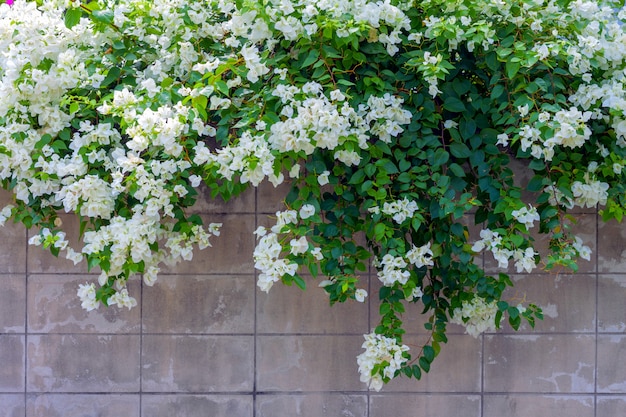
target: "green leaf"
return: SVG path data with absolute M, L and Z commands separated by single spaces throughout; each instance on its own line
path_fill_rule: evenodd
M 72 115 L 76 113 L 79 109 L 80 107 L 78 103 L 76 102 L 72 102 L 69 107 L 69 111 L 70 115 Z
M 391 304 L 385 302 L 381 304 L 379 308 L 379 313 L 381 316 L 385 316 L 387 314 L 391 311 Z
M 96 22 L 103 23 L 109 25 L 113 24 L 114 15 L 113 11 L 109 10 L 94 10 L 90 15 L 92 19 Z
M 349 184 L 358 184 L 362 183 L 365 177 L 365 172 L 363 169 L 359 169 L 350 177 Z
M 101 83 L 100 86 L 102 87 L 106 87 L 110 85 L 112 83 L 119 78 L 121 72 L 120 68 L 116 67 L 111 67 L 108 72 L 107 75 Z
M 520 68 L 521 67 L 520 62 L 514 62 L 510 60 L 506 62 L 506 73 L 508 78 L 510 79 L 514 78 L 517 73 L 519 72 Z
M 312 50 L 311 50 L 302 64 L 302 68 L 307 67 L 311 65 L 317 61 L 319 57 L 319 51 L 314 49 Z
M 297 274 L 296 273 L 293 277 L 293 279 L 296 284 L 300 289 L 305 290 L 306 288 L 306 284 L 304 280 Z
M 81 8 L 71 8 L 66 10 L 65 14 L 64 19 L 65 26 L 69 29 L 70 29 L 75 26 L 79 23 L 82 16 L 82 12 Z
M 449 148 L 452 155 L 457 158 L 467 158 L 471 155 L 471 151 L 468 146 L 464 143 L 460 142 L 455 142 L 451 144 L 450 144 Z
M 465 119 L 460 122 L 459 126 L 459 130 L 463 139 L 467 140 L 474 136 L 476 132 L 477 126 L 476 122 L 472 119 L 466 120 Z
M 536 174 L 529 182 L 527 186 L 528 191 L 535 192 L 537 192 L 543 189 L 545 184 L 546 184 L 546 180 L 543 176 L 537 175 Z
M 383 240 L 385 235 L 386 229 L 386 227 L 384 223 L 377 223 L 374 229 L 374 234 L 375 240 L 379 241 L 379 242 Z
M 448 164 L 448 168 L 452 174 L 458 177 L 464 177 L 466 174 L 462 167 L 456 163 Z M 454 151 L 453 154 L 454 156 Z
M 432 362 L 434 359 L 436 355 L 435 350 L 430 345 L 426 345 L 423 349 L 423 354 L 426 359 L 428 362 Z
M 465 106 L 463 102 L 459 99 L 455 97 L 447 97 L 444 102 L 443 107 L 446 111 L 447 110 L 451 112 L 461 113 L 465 111 Z
M 94 268 L 98 266 L 100 263 L 100 258 L 94 255 L 88 258 L 88 271 L 90 271 Z
M 503 85 L 499 84 L 497 84 L 497 85 L 493 87 L 491 94 L 491 99 L 497 99 L 504 94 L 505 90 L 505 88 Z
M 417 365 L 413 365 L 411 368 L 413 376 L 417 379 L 421 379 L 422 373 L 421 375 L 421 370 Z
M 347 86 L 353 86 L 356 84 L 348 80 L 344 79 L 339 79 L 338 81 L 337 79 L 337 84 Z
M 446 150 L 442 148 L 439 148 L 435 151 L 432 164 L 434 168 L 435 167 L 443 165 L 449 160 L 449 154 Z
M 229 89 L 227 85 L 227 83 L 222 80 L 216 80 L 214 84 L 216 89 L 223 94 L 227 96 L 229 95 Z
M 38 149 L 42 149 L 44 146 L 49 144 L 52 140 L 52 139 L 51 135 L 45 133 L 35 145 L 35 148 Z

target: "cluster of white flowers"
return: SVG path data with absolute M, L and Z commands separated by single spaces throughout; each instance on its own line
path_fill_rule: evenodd
M 47 133 L 52 138 L 69 125 L 71 118 L 68 107 L 63 103 L 63 96 L 69 89 L 91 84 L 91 78 L 84 63 L 91 58 L 90 52 L 106 42 L 106 35 L 94 33 L 88 25 L 82 23 L 73 32 L 64 26 L 61 11 L 52 7 L 46 11 L 38 10 L 35 2 L 18 1 L 11 7 L 4 7 L 0 12 L 0 49 L 4 52 L 0 56 L 0 118 L 4 118 L 0 133 L 0 142 L 7 152 L 0 152 L 0 180 L 11 178 L 17 182 L 15 193 L 18 199 L 27 202 L 32 198 L 41 199 L 43 205 L 52 204 L 54 193 L 60 189 L 62 178 L 67 177 L 66 184 L 71 183 L 75 175 L 84 175 L 87 170 L 81 158 L 76 154 L 64 158 L 54 154 L 53 148 L 45 144 L 39 149 L 37 144 Z M 44 170 L 47 175 L 41 177 L 35 176 L 38 169 Z
M 337 26 L 335 29 L 339 37 L 346 37 L 359 30 L 361 25 L 366 24 L 377 31 L 377 40 L 384 45 L 391 56 L 398 51 L 397 44 L 401 43 L 400 33 L 410 30 L 410 21 L 402 9 L 387 0 L 374 2 L 366 0 L 346 0 L 342 1 L 328 0 L 272 0 L 265 2 L 249 3 L 244 11 L 231 6 L 231 2 L 222 1 L 222 12 L 231 13 L 229 24 L 224 26 L 225 34 L 231 34 L 224 40 L 227 45 L 238 48 L 244 39 L 253 44 L 265 42 L 265 46 L 270 50 L 278 40 L 272 36 L 280 36 L 289 41 L 295 42 L 302 38 L 309 38 L 320 29 L 318 16 L 323 14 L 334 21 Z M 269 30 L 270 25 L 276 30 L 276 35 Z M 384 26 L 387 30 L 379 30 Z M 353 18 L 347 19 L 348 14 Z
M 397 283 L 405 285 L 410 277 L 410 272 L 405 269 L 408 265 L 405 259 L 400 256 L 395 257 L 391 254 L 387 254 L 379 261 L 375 261 L 374 266 L 379 270 L 377 273 L 378 279 L 386 286 L 393 286 Z
M 497 232 L 487 229 L 483 229 L 480 233 L 481 239 L 475 242 L 472 247 L 472 251 L 478 253 L 486 249 L 492 252 L 494 258 L 498 263 L 498 267 L 504 269 L 508 268 L 510 258 L 515 259 L 515 266 L 518 273 L 525 271 L 529 273 L 536 267 L 535 257 L 538 253 L 531 246 L 524 249 L 517 248 L 513 249 L 507 248 L 503 237 Z
M 195 164 L 199 165 L 211 162 L 217 164 L 218 168 L 218 173 L 226 179 L 231 180 L 234 174 L 239 174 L 240 178 L 243 183 L 249 182 L 256 187 L 266 177 L 275 187 L 284 181 L 284 177 L 283 173 L 275 174 L 274 165 L 275 158 L 268 144 L 263 135 L 252 135 L 252 132 L 247 131 L 242 133 L 236 145 L 223 147 L 212 153 L 205 145 L 204 142 L 199 142 L 194 149 L 196 155 L 193 160 Z
M 163 262 L 169 265 L 174 265 L 182 260 L 192 260 L 194 244 L 203 249 L 211 245 L 209 240 L 211 236 L 218 236 L 221 224 L 211 223 L 206 230 L 200 225 L 193 226 L 191 233 L 175 232 L 167 228 L 168 224 L 161 226 L 158 218 L 149 216 L 144 213 L 137 212 L 129 219 L 117 216 L 111 219 L 109 224 L 98 229 L 85 232 L 83 253 L 87 255 L 100 253 L 107 249 L 111 252 L 109 257 L 110 265 L 108 270 L 102 272 L 98 282 L 103 286 L 110 278 L 121 274 L 128 259 L 137 264 L 143 262 L 145 266 L 144 282 L 148 285 L 154 285 L 159 269 L 158 265 Z M 163 241 L 165 242 L 158 251 L 154 251 L 153 247 Z
M 285 259 L 279 258 L 283 250 L 283 246 L 279 243 L 277 234 L 272 232 L 268 233 L 264 231 L 259 231 L 258 235 L 260 239 L 257 244 L 254 251 L 255 268 L 260 271 L 257 282 L 257 286 L 263 291 L 268 292 L 275 282 L 278 282 L 284 275 L 294 275 L 298 269 L 298 265 Z
M 392 202 L 385 202 L 382 209 L 377 206 L 370 207 L 368 211 L 373 214 L 377 214 L 381 212 L 392 217 L 392 218 L 396 223 L 401 224 L 407 219 L 411 219 L 415 213 L 419 208 L 416 202 L 410 200 L 405 197 L 401 200 L 397 200 Z
M 433 253 L 431 249 L 431 243 L 429 242 L 425 245 L 418 247 L 412 244 L 412 248 L 406 253 L 406 259 L 417 268 L 421 268 L 425 266 L 434 266 Z
M 43 228 L 39 234 L 35 234 L 29 239 L 28 243 L 35 246 L 46 245 L 51 245 L 60 250 L 65 250 L 68 246 L 69 242 L 66 240 L 66 236 L 65 232 L 52 233 L 49 228 Z
M 101 303 L 96 298 L 96 288 L 94 283 L 87 283 L 85 284 L 80 284 L 78 289 L 77 294 L 81 302 L 81 307 L 87 311 L 90 311 L 98 308 Z
M 536 122 L 532 125 L 523 125 L 519 132 L 520 144 L 522 151 L 530 150 L 531 155 L 536 158 L 551 161 L 554 156 L 556 146 L 561 146 L 571 148 L 580 148 L 590 137 L 592 132 L 587 123 L 592 119 L 599 117 L 598 114 L 587 111 L 583 112 L 572 106 L 569 110 L 558 110 L 553 116 L 547 112 L 540 113 Z M 546 138 L 546 127 L 550 129 L 553 133 L 551 137 Z M 521 114 L 529 112 L 526 106 L 524 110 Z
M 471 301 L 466 300 L 462 302 L 462 307 L 455 309 L 450 321 L 451 323 L 461 325 L 465 327 L 468 334 L 477 337 L 482 333 L 486 331 L 494 331 L 496 327 L 496 316 L 498 309 L 496 301 L 487 302 L 483 297 L 475 296 Z
M 574 237 L 574 242 L 572 243 L 572 247 L 577 253 L 579 257 L 585 260 L 590 261 L 591 257 L 591 250 L 589 246 L 583 244 L 583 242 L 581 238 L 577 236 Z
M 585 178 L 585 183 L 578 181 L 572 182 L 571 190 L 574 198 L 573 203 L 578 206 L 592 208 L 599 204 L 603 205 L 607 203 L 609 184 L 599 181 L 590 179 L 587 175 Z
M 259 239 L 254 251 L 255 268 L 260 271 L 256 285 L 263 291 L 268 292 L 273 285 L 286 275 L 295 275 L 299 264 L 280 257 L 283 252 L 288 252 L 293 255 L 300 255 L 308 252 L 318 261 L 324 258 L 319 247 L 312 247 L 305 236 L 290 239 L 286 249 L 279 239 L 279 235 L 289 233 L 289 224 L 295 224 L 299 219 L 307 219 L 315 214 L 315 206 L 308 204 L 304 204 L 299 211 L 292 210 L 280 211 L 276 213 L 276 222 L 269 230 L 262 226 L 258 227 L 255 233 Z M 359 297 L 366 296 L 360 293 Z
M 126 307 L 129 309 L 136 306 L 137 302 L 135 298 L 130 296 L 124 282 L 119 280 L 118 279 L 115 283 L 116 292 L 107 300 L 107 305 L 110 306 L 116 305 L 119 307 Z M 81 302 L 81 307 L 87 311 L 98 309 L 102 302 L 96 299 L 96 288 L 94 283 L 87 283 L 85 284 L 80 284 L 78 289 L 77 294 Z
M 60 190 L 55 193 L 56 197 L 63 205 L 66 212 L 72 212 L 79 211 L 81 215 L 93 218 L 98 218 L 109 219 L 114 209 L 114 194 L 109 184 L 97 176 L 93 175 L 87 175 L 73 183 L 63 186 Z
M 335 153 L 336 158 L 349 165 L 358 164 L 360 158 L 355 151 L 340 148 L 350 137 L 355 138 L 360 149 L 367 149 L 369 137 L 373 136 L 390 143 L 390 137 L 399 135 L 404 130 L 401 126 L 410 123 L 411 113 L 402 108 L 403 99 L 386 94 L 382 97 L 370 96 L 366 105 L 362 105 L 356 110 L 349 105 L 344 96 L 339 90 L 333 90 L 326 97 L 322 85 L 316 82 L 308 82 L 300 88 L 292 85 L 279 84 L 274 90 L 272 94 L 280 99 L 283 105 L 281 114 L 286 119 L 272 124 L 269 136 L 267 140 L 272 148 L 281 152 L 302 152 L 309 156 L 316 148 L 332 150 L 339 148 Z
M 359 367 L 360 380 L 368 385 L 369 388 L 378 391 L 382 388 L 385 379 L 391 379 L 407 360 L 405 353 L 409 351 L 409 347 L 403 344 L 399 345 L 396 339 L 390 338 L 379 334 L 371 333 L 364 335 L 365 341 L 361 347 L 366 350 L 357 356 L 357 363 Z M 379 371 L 374 374 L 374 370 L 376 366 L 380 367 Z
M 534 222 L 540 220 L 539 214 L 534 206 L 530 205 L 527 207 L 523 207 L 520 209 L 512 211 L 512 216 L 520 223 L 525 225 L 527 229 L 534 227 Z
M 492 231 L 489 229 L 484 229 L 480 231 L 480 239 L 474 243 L 471 249 L 474 252 L 478 253 L 486 249 L 492 251 L 494 257 L 498 262 L 500 268 L 508 268 L 508 260 L 512 255 L 513 252 L 503 247 L 503 240 L 499 233 Z
M 374 259 L 374 266 L 379 270 L 377 273 L 378 279 L 386 286 L 393 286 L 397 283 L 405 285 L 410 277 L 410 272 L 405 269 L 410 263 L 417 268 L 434 265 L 433 257 L 433 253 L 430 247 L 432 243 L 428 243 L 419 247 L 412 245 L 412 248 L 408 251 L 404 257 L 387 254 L 380 260 Z M 413 299 L 421 296 L 421 289 L 418 288 L 414 295 Z
M 11 218 L 13 207 L 14 209 L 14 205 L 9 204 L 0 210 L 0 227 L 5 225 L 7 219 Z
M 441 63 L 444 57 L 440 54 L 434 55 L 427 51 L 424 54 L 421 67 L 420 68 L 425 74 L 425 80 L 428 85 L 428 91 L 431 96 L 435 97 L 442 92 L 438 87 L 438 74 L 443 72 L 442 70 Z

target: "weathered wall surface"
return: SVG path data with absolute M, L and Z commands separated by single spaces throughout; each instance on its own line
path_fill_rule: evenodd
M 85 267 L 54 258 L 40 248 L 27 246 L 28 233 L 22 226 L 9 224 L 0 231 L 0 416 L 127 417 L 249 417 L 338 416 L 371 417 L 405 416 L 420 417 L 621 417 L 626 409 L 626 225 L 602 224 L 594 212 L 581 213 L 577 231 L 593 250 L 592 262 L 581 261 L 579 273 L 513 275 L 518 287 L 509 296 L 524 298 L 543 306 L 547 318 L 533 330 L 526 327 L 517 334 L 507 329 L 475 339 L 452 326 L 449 341 L 423 381 L 399 379 L 377 392 L 369 392 L 359 380 L 355 357 L 361 350 L 362 336 L 376 324 L 377 303 L 349 303 L 329 308 L 325 294 L 313 284 L 306 295 L 296 288 L 275 286 L 268 295 L 256 289 L 252 255 L 256 225 L 268 223 L 267 216 L 278 209 L 274 202 L 283 191 L 267 187 L 251 191 L 228 205 L 204 202 L 196 208 L 210 221 L 224 223 L 222 234 L 209 249 L 197 253 L 194 261 L 162 274 L 154 288 L 143 287 L 138 279 L 129 286 L 140 305 L 131 311 L 114 309 L 84 312 L 75 294 L 78 284 L 98 277 L 87 273 Z M 426 337 L 421 325 L 423 318 L 411 310 L 409 342 L 419 345 Z M 77 225 L 70 215 L 62 218 L 77 234 Z M 8 193 L 0 193 L 0 207 L 9 202 Z M 376 278 L 370 280 L 370 294 L 375 297 Z

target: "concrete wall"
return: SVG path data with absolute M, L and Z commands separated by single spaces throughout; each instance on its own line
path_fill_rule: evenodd
M 21 225 L 6 225 L 0 232 L 0 416 L 91 417 L 290 417 L 295 416 L 410 417 L 621 417 L 626 413 L 626 225 L 600 223 L 594 212 L 579 214 L 578 232 L 593 249 L 592 262 L 582 262 L 579 273 L 514 275 L 517 286 L 510 296 L 524 297 L 544 307 L 546 318 L 534 331 L 526 327 L 516 334 L 508 329 L 474 339 L 453 325 L 446 345 L 431 372 L 421 381 L 402 379 L 390 383 L 380 393 L 368 392 L 359 379 L 355 358 L 361 351 L 362 336 L 376 324 L 376 277 L 370 281 L 371 304 L 349 303 L 329 308 L 325 294 L 312 282 L 308 292 L 278 285 L 266 294 L 256 289 L 252 255 L 256 225 L 268 223 L 267 216 L 281 207 L 274 202 L 286 191 L 270 187 L 253 190 L 227 205 L 204 201 L 196 208 L 210 221 L 224 222 L 222 234 L 207 251 L 197 252 L 194 261 L 162 274 L 154 288 L 143 287 L 137 279 L 129 287 L 140 303 L 134 310 L 102 309 L 88 313 L 82 310 L 75 295 L 78 284 L 97 277 L 87 274 L 84 266 L 73 267 L 69 261 L 56 259 L 40 248 L 27 246 L 28 233 Z M 417 309 L 406 318 L 410 324 L 408 342 L 418 345 L 426 339 Z M 62 219 L 77 234 L 77 222 L 70 216 Z M 7 193 L 0 192 L 0 208 L 10 201 Z M 491 269 L 492 262 L 486 258 L 485 266 Z

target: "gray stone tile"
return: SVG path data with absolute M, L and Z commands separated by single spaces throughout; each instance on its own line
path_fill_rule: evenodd
M 598 272 L 605 273 L 622 273 L 626 272 L 626 227 L 622 224 L 612 221 L 605 223 L 599 220 L 598 233 Z
M 166 336 L 146 335 L 143 339 L 142 378 L 142 388 L 144 392 L 196 392 L 232 392 L 253 391 L 254 344 L 252 336 Z
M 597 386 L 598 392 L 605 393 L 615 393 L 626 394 L 626 335 L 598 336 L 597 357 L 598 357 L 597 372 Z
M 139 388 L 139 363 L 140 337 L 131 335 L 73 335 L 31 335 L 28 339 L 27 387 L 30 392 L 80 392 L 84 393 L 95 392 L 137 392 Z
M 0 286 L 2 289 L 0 292 L 0 333 L 25 333 L 26 291 L 26 282 L 25 275 L 12 275 L 0 274 Z
M 295 285 L 286 286 L 279 283 L 273 286 L 268 294 L 258 290 L 257 297 L 257 332 L 262 333 L 322 333 L 326 334 L 343 333 L 353 333 L 359 334 L 369 333 L 368 322 L 368 307 L 367 302 L 362 303 L 352 300 L 330 306 L 328 294 L 321 288 L 317 286 L 319 280 L 314 280 L 306 277 L 307 289 L 303 291 Z M 367 277 L 364 277 L 363 287 L 367 290 Z
M 98 309 L 88 312 L 81 307 L 81 303 L 76 293 L 80 284 L 97 282 L 97 276 L 89 275 L 36 274 L 28 276 L 28 332 L 58 333 L 139 333 L 140 327 L 140 306 L 130 309 L 115 306 L 109 307 L 101 305 Z M 128 282 L 129 293 L 141 303 L 140 279 L 137 277 Z
M 363 340 L 362 336 L 262 336 L 257 339 L 257 391 L 354 391 L 366 389 L 365 385 L 360 382 L 356 357 L 361 351 Z
M 320 393 L 302 395 L 298 394 L 288 395 L 274 394 L 262 395 L 258 395 L 256 401 L 256 417 L 312 417 L 329 416 L 364 417 L 368 416 L 367 409 L 367 397 L 364 395 L 352 395 L 336 393 Z
M 623 415 L 626 408 L 626 396 L 598 396 L 596 402 L 597 400 L 596 410 L 596 416 L 601 417 L 619 417 Z
M 14 200 L 14 194 L 10 191 L 0 188 L 0 207 L 4 208 L 3 207 L 9 204 L 13 204 Z
M 25 399 L 24 394 L 0 394 L 0 409 L 3 410 L 3 415 L 7 417 L 24 417 L 26 413 L 25 408 Z
M 494 335 L 485 337 L 484 379 L 484 391 L 489 392 L 586 393 L 594 392 L 595 344 L 594 336 L 574 335 Z
M 25 354 L 25 337 L 20 335 L 4 335 L 0 334 L 0 362 L 3 366 L 0 366 L 0 392 L 17 392 L 24 391 Z
M 26 272 L 27 234 L 25 226 L 21 224 L 15 224 L 11 221 L 7 221 L 3 227 L 0 227 L 0 272 L 5 274 L 10 273 L 14 274 Z M 5 206 L 0 203 L 0 210 Z
M 598 332 L 626 332 L 626 308 L 624 308 L 624 300 L 626 300 L 626 275 L 605 275 L 599 275 L 598 288 Z
M 151 333 L 254 333 L 254 297 L 255 285 L 253 276 L 238 276 L 176 275 L 162 275 L 153 287 L 144 287 L 143 320 L 144 332 Z
M 587 396 L 563 395 L 557 396 L 525 395 L 488 395 L 484 397 L 484 412 L 483 417 L 534 417 L 539 416 L 562 417 L 595 417 L 594 412 L 594 400 L 592 396 Z M 607 414 L 598 414 L 598 416 L 611 417 Z
M 596 280 L 594 275 L 580 274 L 569 275 L 565 274 L 529 274 L 511 276 L 515 286 L 506 291 L 503 299 L 513 306 L 521 302 L 525 305 L 532 303 L 541 307 L 544 315 L 544 320 L 536 320 L 536 324 L 534 329 L 524 320 L 518 331 L 531 333 L 538 332 L 559 332 L 563 333 L 590 332 L 595 332 L 596 300 Z M 506 321 L 501 324 L 504 332 L 515 332 Z
M 253 253 L 255 245 L 255 216 L 241 214 L 235 215 L 211 214 L 202 216 L 205 225 L 212 223 L 222 223 L 220 236 L 211 237 L 212 246 L 201 250 L 195 249 L 193 260 L 189 262 L 184 261 L 174 266 L 161 265 L 161 273 L 186 274 L 254 274 L 254 268 Z
M 83 417 L 87 416 L 110 417 L 140 417 L 140 400 L 139 395 L 97 394 L 37 394 L 28 396 L 26 417 Z
M 398 377 L 391 381 L 383 388 L 385 392 L 400 391 L 435 393 L 440 392 L 480 392 L 481 386 L 481 362 L 482 340 L 468 335 L 449 335 L 449 343 L 441 345 L 441 351 L 438 357 L 433 361 L 430 373 L 423 373 L 421 380 L 411 379 L 404 376 Z M 404 343 L 410 347 L 412 353 L 417 354 L 427 339 L 425 336 L 405 338 Z
M 370 397 L 370 410 L 369 417 L 409 416 L 414 417 L 481 417 L 480 404 L 480 396 L 474 395 L 432 395 L 410 394 L 372 394 Z
M 212 198 L 210 190 L 203 184 L 198 189 L 199 194 L 196 202 L 188 211 L 192 213 L 253 213 L 255 210 L 255 187 L 250 187 L 241 194 L 226 202 L 219 196 Z
M 184 395 L 180 394 L 178 395 L 144 395 L 142 399 L 142 417 L 171 417 L 175 416 L 188 417 L 253 417 L 253 400 L 252 395 Z
M 277 187 L 275 187 L 267 181 L 263 181 L 257 188 L 258 213 L 275 214 L 276 211 L 281 211 L 285 210 L 284 201 L 285 198 L 291 189 L 291 183 L 287 181 Z

